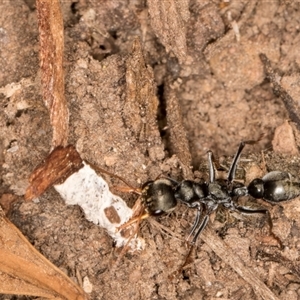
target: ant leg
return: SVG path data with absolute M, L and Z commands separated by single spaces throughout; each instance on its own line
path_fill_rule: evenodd
M 144 207 L 142 204 L 141 197 L 139 197 L 135 203 L 132 209 L 133 213 L 131 218 L 126 222 L 121 225 L 117 228 L 119 232 L 120 231 L 122 230 L 125 228 L 126 228 L 135 223 L 140 223 L 140 221 L 149 217 L 149 214 L 144 212 Z
M 195 231 L 195 230 L 199 224 L 202 211 L 201 207 L 200 205 L 197 209 L 197 213 L 196 218 L 193 225 L 191 230 L 187 238 L 186 239 L 188 242 L 190 239 L 192 235 L 193 237 L 193 235 Z
M 208 222 L 209 218 L 209 215 L 206 215 L 203 219 L 201 224 L 196 233 L 194 236 L 194 237 L 191 243 L 193 245 L 195 244 L 198 237 L 203 230 L 206 226 Z
M 179 182 L 172 178 L 163 174 L 161 174 L 157 176 L 154 181 L 155 181 L 161 178 L 167 179 L 171 181 L 173 184 L 174 182 L 174 185 L 178 186 L 179 184 Z
M 268 212 L 268 210 L 264 209 L 252 209 L 241 206 L 236 205 L 233 201 L 232 201 L 228 203 L 224 203 L 223 206 L 232 211 L 234 211 L 246 214 L 258 214 L 256 213 L 264 214 Z
M 146 213 L 145 214 L 135 217 L 126 222 L 118 227 L 117 226 L 118 231 L 122 230 L 127 227 L 135 223 L 139 223 L 140 221 L 148 218 L 150 214 Z
M 206 226 L 208 222 L 209 218 L 209 215 L 205 215 L 205 216 L 202 221 L 199 228 L 198 229 L 192 240 L 189 244 L 190 244 L 189 250 L 185 258 L 184 262 L 180 268 L 179 267 L 178 273 L 183 271 L 183 269 L 187 264 L 192 251 L 193 250 L 197 239 L 200 234 Z M 199 224 L 201 212 L 201 211 L 200 207 L 197 212 L 197 216 L 192 229 L 186 241 L 189 242 L 189 240 L 193 234 L 198 224 Z
M 227 178 L 228 182 L 232 182 L 234 180 L 237 167 L 237 165 L 241 155 L 241 153 L 246 144 L 245 142 L 241 142 L 237 151 L 234 157 L 231 165 L 229 170 Z
M 240 212 L 242 213 L 249 214 L 257 214 L 255 213 L 266 214 L 268 211 L 265 209 L 251 209 L 241 206 L 236 206 L 235 209 Z
M 139 228 L 139 226 L 140 222 L 136 222 L 135 229 L 134 227 L 134 232 L 132 233 L 123 247 L 123 248 L 120 253 L 117 259 L 112 267 L 111 272 L 114 273 L 115 271 L 115 270 L 124 256 L 125 256 L 126 252 L 130 249 L 130 243 L 134 237 L 138 234 Z
M 240 158 L 242 150 L 244 149 L 245 145 L 252 145 L 260 141 L 264 135 L 262 133 L 257 140 L 251 140 L 243 141 L 241 142 L 237 151 L 234 157 L 231 165 L 229 170 L 227 178 L 228 182 L 232 182 L 234 180 L 237 167 L 238 162 Z
M 201 215 L 203 211 L 203 206 L 202 208 L 200 204 L 197 208 L 197 213 L 196 218 L 193 225 L 191 230 L 187 238 L 185 240 L 189 242 L 191 240 L 190 244 L 193 245 L 194 245 L 198 237 L 205 227 L 206 226 L 209 219 L 209 214 L 206 214 L 202 220 L 201 219 Z M 199 228 L 198 226 L 199 224 L 200 222 L 200 224 Z M 197 226 L 198 228 L 197 230 Z
M 133 193 L 139 195 L 141 195 L 141 189 L 137 188 L 134 188 L 134 189 L 130 187 L 118 186 L 113 186 L 111 187 L 119 192 L 129 193 Z
M 209 175 L 209 182 L 212 183 L 215 181 L 215 169 L 213 161 L 213 155 L 212 151 L 209 150 L 207 153 L 208 155 L 208 159 Z
M 131 190 L 135 192 L 135 190 L 138 190 L 130 184 L 123 178 L 122 177 L 117 175 L 117 174 L 112 173 L 98 166 L 87 161 L 87 163 L 91 166 L 92 166 L 93 169 L 101 173 L 104 173 L 112 177 L 114 177 L 125 183 L 130 189 L 131 187 Z M 136 193 L 139 194 L 139 192 Z

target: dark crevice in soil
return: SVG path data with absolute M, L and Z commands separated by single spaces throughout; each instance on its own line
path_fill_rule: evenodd
M 169 148 L 170 140 L 170 136 L 168 132 L 166 114 L 167 114 L 166 109 L 166 100 L 164 97 L 164 84 L 162 84 L 157 87 L 157 95 L 159 100 L 159 104 L 157 114 L 157 120 L 159 131 L 165 147 L 165 150 L 169 151 L 170 147 Z

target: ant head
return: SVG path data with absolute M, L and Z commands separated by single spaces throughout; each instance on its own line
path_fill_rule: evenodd
M 174 195 L 173 182 L 169 179 L 165 178 L 161 178 L 154 181 L 149 181 L 142 185 L 142 201 L 145 206 L 146 211 L 151 215 L 158 215 L 172 211 L 176 206 L 177 202 Z
M 262 179 L 258 178 L 256 178 L 249 184 L 248 188 L 248 192 L 252 197 L 257 198 L 263 198 L 264 192 L 264 181 Z

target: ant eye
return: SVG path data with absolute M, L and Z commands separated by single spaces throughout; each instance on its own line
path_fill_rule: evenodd
M 155 181 L 149 181 L 145 182 L 142 186 L 142 190 L 146 188 L 147 186 L 151 186 L 154 182 Z
M 157 210 L 151 213 L 153 214 L 151 215 L 155 216 L 159 216 L 163 214 L 165 212 L 162 210 Z
M 247 195 L 247 187 L 238 187 L 234 189 L 233 194 L 234 196 L 241 197 Z

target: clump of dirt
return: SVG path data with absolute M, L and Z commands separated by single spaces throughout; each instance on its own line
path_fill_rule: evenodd
M 274 68 L 283 78 L 284 89 L 296 99 L 299 88 L 299 2 L 255 1 L 168 1 L 168 5 L 141 1 L 126 3 L 122 1 L 80 1 L 62 2 L 65 32 L 65 68 L 66 96 L 70 113 L 70 143 L 75 145 L 82 158 L 124 178 L 137 187 L 163 173 L 177 180 L 197 176 L 207 176 L 206 153 L 209 149 L 226 165 L 235 152 L 241 140 L 257 139 L 263 133 L 263 140 L 252 146 L 247 146 L 242 156 L 241 165 L 247 173 L 252 168 L 257 168 L 264 173 L 271 170 L 288 171 L 297 178 L 300 162 L 297 155 L 270 152 L 275 129 L 289 120 L 289 112 L 281 99 L 274 94 L 258 55 L 263 52 L 271 61 Z M 1 195 L 14 195 L 18 200 L 9 212 L 9 218 L 42 254 L 77 282 L 86 276 L 93 285 L 91 299 L 242 299 L 259 299 L 259 292 L 225 263 L 200 237 L 185 266 L 181 268 L 188 252 L 184 239 L 194 221 L 195 211 L 181 205 L 170 215 L 143 221 L 139 232 L 146 239 L 146 249 L 140 253 L 127 253 L 116 267 L 116 263 L 120 249 L 115 249 L 112 241 L 103 229 L 87 221 L 79 207 L 67 206 L 54 190 L 49 190 L 35 202 L 25 203 L 22 198 L 28 183 L 29 174 L 50 152 L 52 135 L 49 114 L 42 101 L 38 59 L 38 32 L 35 6 L 31 1 L 2 1 L 0 20 L 1 69 L 0 84 L 1 109 L 0 114 L 0 168 Z M 296 299 L 300 297 L 299 270 L 299 237 L 300 219 L 296 200 L 274 206 L 263 201 L 251 201 L 252 206 L 269 208 L 270 216 L 247 216 L 219 211 L 210 224 L 219 239 L 241 258 L 247 268 L 254 271 L 278 299 Z M 136 199 L 134 195 L 121 194 L 132 206 Z M 299 144 L 297 129 L 293 126 L 293 132 L 296 137 L 293 146 L 297 151 Z M 121 183 L 114 178 L 107 178 L 112 187 Z M 21 297 L 0 296 L 0 299 L 24 299 Z

